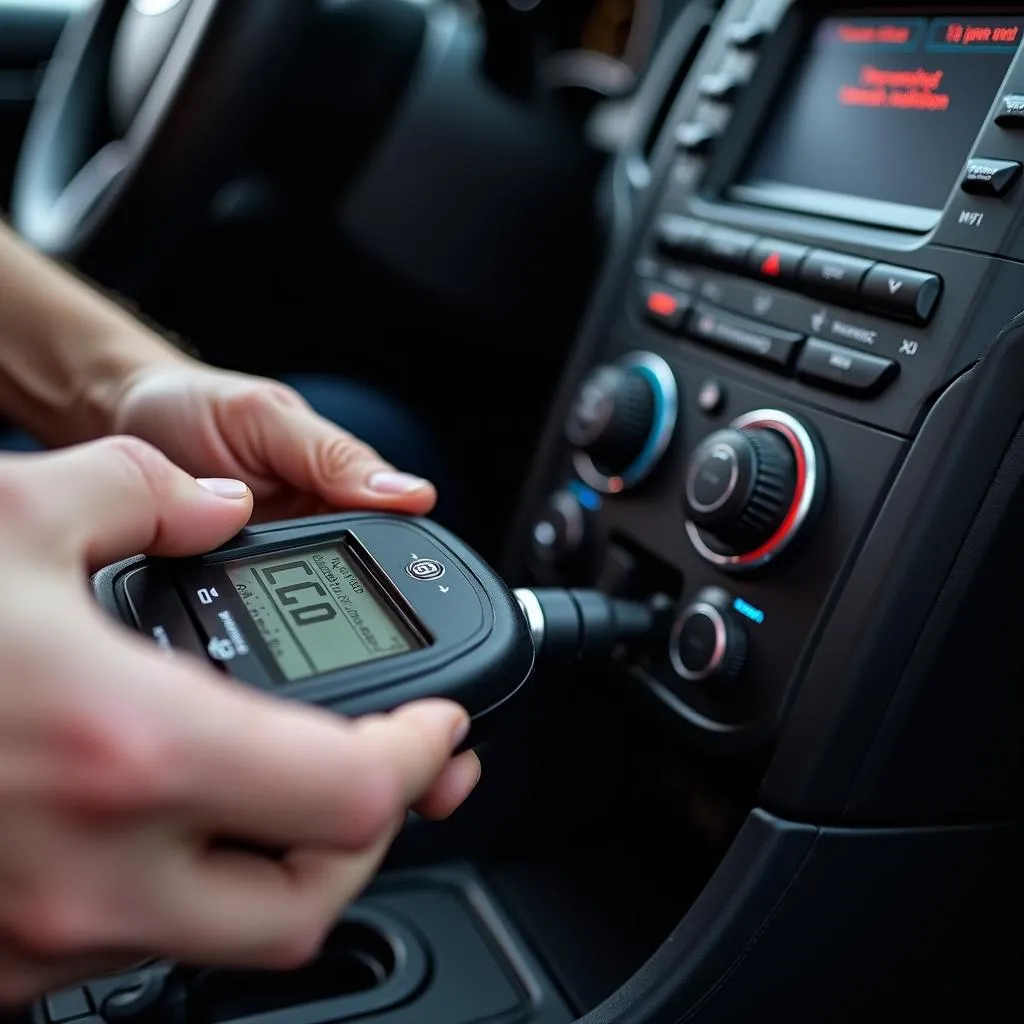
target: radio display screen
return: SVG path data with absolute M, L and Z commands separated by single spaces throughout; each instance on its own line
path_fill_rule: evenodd
M 285 679 L 291 682 L 410 651 L 424 646 L 406 627 L 377 588 L 341 544 L 229 562 L 223 567 L 258 634 Z
M 934 17 L 829 17 L 820 22 L 768 122 L 768 127 L 740 182 L 730 191 L 734 198 L 798 211 L 920 231 L 933 228 L 955 184 L 1024 35 L 1024 16 L 965 15 Z

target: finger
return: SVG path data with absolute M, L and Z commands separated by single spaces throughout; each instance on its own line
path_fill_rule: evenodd
M 461 707 L 445 701 L 426 701 L 380 717 L 348 721 L 328 712 L 223 686 L 215 698 L 191 708 L 181 697 L 167 713 L 179 715 L 178 727 L 187 738 L 184 745 L 188 779 L 181 789 L 187 795 L 188 809 L 206 827 L 227 837 L 289 849 L 300 845 L 357 851 L 376 840 L 382 828 L 429 792 L 465 735 L 469 720 Z
M 437 821 L 448 818 L 461 806 L 474 790 L 480 779 L 482 771 L 481 763 L 475 752 L 467 751 L 449 763 L 436 782 L 421 800 L 414 805 L 413 809 L 423 817 Z
M 432 484 L 420 478 L 399 472 L 372 449 L 303 404 L 269 403 L 258 424 L 261 461 L 278 476 L 296 488 L 317 496 L 334 508 L 377 508 L 419 515 L 429 513 L 438 497 Z
M 286 969 L 296 967 L 316 955 L 345 906 L 358 896 L 377 871 L 401 825 L 393 820 L 371 846 L 357 855 L 299 853 L 278 863 L 259 857 L 215 850 L 198 851 L 192 861 L 181 861 L 174 872 L 164 875 L 153 892 L 158 905 L 146 910 L 151 931 L 146 944 L 167 956 L 197 965 L 212 964 L 223 967 Z
M 178 557 L 208 551 L 229 539 L 244 526 L 252 512 L 252 496 L 243 483 L 222 480 L 199 482 L 173 464 L 156 449 L 135 438 L 117 437 L 27 459 L 14 471 L 30 495 L 39 495 L 39 518 L 45 525 L 47 542 L 76 558 L 84 558 L 91 565 L 101 565 L 141 552 Z

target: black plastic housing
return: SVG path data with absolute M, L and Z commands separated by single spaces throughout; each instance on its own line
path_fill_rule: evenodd
M 202 657 L 206 642 L 201 620 L 207 606 L 180 597 L 183 587 L 205 589 L 214 594 L 213 608 L 227 608 L 242 631 L 251 621 L 221 567 L 243 557 L 289 551 L 356 538 L 375 563 L 373 570 L 389 604 L 408 613 L 410 624 L 423 631 L 423 647 L 290 683 L 274 682 L 273 669 L 253 627 L 245 636 L 250 653 L 226 663 L 233 675 L 284 696 L 320 705 L 350 716 L 387 711 L 407 702 L 430 697 L 446 697 L 464 706 L 473 718 L 472 742 L 480 738 L 484 718 L 489 727 L 494 712 L 516 693 L 533 670 L 534 642 L 518 602 L 503 582 L 478 555 L 449 532 L 431 521 L 378 513 L 345 513 L 248 527 L 218 550 L 195 558 L 170 560 L 136 557 L 102 569 L 92 579 L 95 597 L 111 615 L 132 628 L 143 629 L 126 593 L 126 582 L 146 572 L 145 593 L 158 633 L 173 654 L 185 650 Z M 416 561 L 433 560 L 443 567 L 443 575 L 417 579 L 408 570 Z

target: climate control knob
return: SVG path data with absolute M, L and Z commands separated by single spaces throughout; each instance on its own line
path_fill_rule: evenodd
M 806 528 L 823 495 L 824 477 L 822 455 L 806 427 L 790 415 L 773 410 L 762 410 L 742 416 L 728 427 L 705 438 L 692 453 L 686 474 L 685 505 L 688 533 L 698 552 L 711 562 L 733 570 L 753 569 L 775 558 Z
M 585 379 L 571 407 L 565 423 L 566 437 L 575 450 L 574 465 L 581 478 L 588 484 L 605 493 L 617 493 L 640 482 L 654 469 L 672 438 L 678 413 L 678 391 L 674 375 L 666 362 L 652 353 L 641 352 L 627 355 L 615 363 L 597 367 Z
M 587 541 L 586 513 L 576 496 L 567 488 L 552 494 L 535 520 L 532 531 L 532 545 L 534 554 L 539 561 L 554 565 L 563 565 L 579 557 Z
M 677 675 L 688 682 L 714 681 L 720 683 L 732 682 L 740 675 L 746 662 L 748 644 L 746 630 L 731 606 L 728 595 L 714 588 L 700 593 L 693 603 L 684 608 L 676 619 L 670 634 L 669 656 L 672 666 Z

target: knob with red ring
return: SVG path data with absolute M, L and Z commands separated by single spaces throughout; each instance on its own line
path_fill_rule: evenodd
M 806 426 L 788 413 L 767 409 L 744 414 L 726 428 L 706 437 L 693 451 L 688 466 L 685 491 L 686 531 L 698 554 L 722 569 L 739 572 L 756 569 L 779 557 L 807 530 L 824 497 L 826 478 L 823 451 Z

